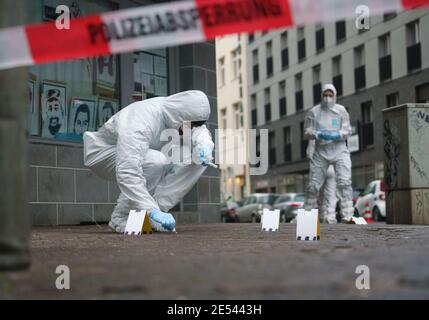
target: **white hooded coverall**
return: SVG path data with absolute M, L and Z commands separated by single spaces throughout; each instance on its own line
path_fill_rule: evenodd
M 165 97 L 159 97 L 133 103 L 112 116 L 97 132 L 85 132 L 83 137 L 84 143 L 84 163 L 103 179 L 116 180 L 120 190 L 120 194 L 110 220 L 125 224 L 130 209 L 144 210 L 157 209 L 167 212 L 179 202 L 189 191 L 198 180 L 207 167 L 199 164 L 171 164 L 160 150 L 169 141 L 161 141 L 160 136 L 164 129 L 178 129 L 182 126 L 184 121 L 207 121 L 210 114 L 210 105 L 207 97 L 202 91 L 191 90 Z M 214 146 L 210 133 L 206 127 L 202 126 L 210 141 L 205 142 Z
M 333 224 L 337 223 L 336 216 L 336 203 L 337 201 L 336 190 L 335 171 L 332 165 L 330 165 L 326 173 L 326 178 L 320 190 L 318 200 L 317 202 L 319 211 L 320 217 L 323 221 L 328 223 Z M 307 149 L 307 155 L 308 159 L 312 158 L 314 154 L 315 144 L 315 140 L 310 140 Z
M 349 115 L 344 106 L 335 103 L 328 105 L 323 102 L 309 110 L 305 118 L 304 129 L 304 134 L 307 139 L 315 140 L 315 148 L 313 156 L 310 160 L 310 171 L 309 182 L 306 194 L 306 200 L 304 206 L 305 210 L 310 210 L 316 207 L 319 192 L 326 178 L 328 168 L 331 164 L 335 171 L 338 195 L 341 205 L 341 212 L 344 218 L 348 220 L 352 217 L 354 212 L 352 198 L 351 164 L 350 153 L 346 144 L 347 139 L 351 133 L 351 129 Z M 322 130 L 338 131 L 342 139 L 335 141 L 327 141 L 319 139 L 317 133 Z M 336 90 L 333 85 L 329 84 L 324 86 L 323 91 L 330 90 L 336 95 Z

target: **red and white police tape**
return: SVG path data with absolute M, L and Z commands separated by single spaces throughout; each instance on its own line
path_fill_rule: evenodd
M 209 40 L 222 35 L 271 29 L 318 22 L 326 22 L 355 17 L 355 8 L 365 4 L 370 10 L 371 16 L 385 12 L 400 11 L 429 6 L 429 0 L 280 0 L 188 0 L 133 8 L 77 18 L 70 21 L 70 29 L 57 29 L 54 22 L 0 29 L 0 69 L 44 63 L 138 50 L 172 46 Z

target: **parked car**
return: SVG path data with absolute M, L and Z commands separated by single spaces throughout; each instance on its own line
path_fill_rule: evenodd
M 304 204 L 305 200 L 305 195 L 302 193 L 286 193 L 279 196 L 273 206 L 273 209 L 280 209 L 280 222 L 289 222 L 296 217 L 298 209 L 302 208 Z
M 365 211 L 367 207 L 371 211 L 372 217 L 375 221 L 381 221 L 386 218 L 385 199 L 385 188 L 384 181 L 380 180 L 376 180 L 369 183 L 365 189 L 362 194 L 357 200 L 355 206 L 355 214 L 357 214 L 361 217 L 365 217 L 364 216 Z
M 265 193 L 255 193 L 246 198 L 244 202 L 242 207 L 238 207 L 235 211 L 236 217 L 236 221 L 243 222 L 260 222 L 262 214 L 264 208 L 272 209 L 273 205 L 276 200 L 278 196 L 277 194 Z
M 236 216 L 236 209 L 241 206 L 239 201 L 234 201 L 228 200 L 230 201 L 226 201 L 221 204 L 221 221 L 224 222 L 235 222 L 237 221 Z

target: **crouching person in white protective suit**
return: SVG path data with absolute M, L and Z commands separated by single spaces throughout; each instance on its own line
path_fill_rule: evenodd
M 159 97 L 133 103 L 120 111 L 112 117 L 96 132 L 85 132 L 83 137 L 84 143 L 84 163 L 94 172 L 101 177 L 111 180 L 116 180 L 121 193 L 110 219 L 109 226 L 117 232 L 124 232 L 128 216 L 130 210 L 149 210 L 149 216 L 152 227 L 157 231 L 174 231 L 176 223 L 174 218 L 168 211 L 178 203 L 182 197 L 186 195 L 196 182 L 212 160 L 212 154 L 214 146 L 210 133 L 204 124 L 208 120 L 210 113 L 210 106 L 207 96 L 201 91 L 191 90 L 165 97 Z M 192 159 L 199 159 L 192 162 L 173 163 L 167 159 L 164 146 L 169 142 L 161 135 L 165 129 L 174 129 L 183 134 L 183 122 L 191 122 L 191 139 Z
M 322 93 L 322 102 L 309 110 L 305 118 L 304 130 L 304 134 L 307 139 L 315 140 L 315 147 L 313 156 L 310 159 L 310 173 L 304 208 L 310 210 L 316 207 L 320 190 L 326 179 L 327 172 L 330 165 L 334 168 L 336 180 L 337 192 L 340 202 L 343 222 L 352 222 L 353 212 L 351 170 L 351 164 L 350 153 L 346 144 L 347 139 L 351 133 L 351 129 L 349 115 L 344 106 L 336 104 L 336 89 L 331 83 L 324 86 Z
M 329 165 L 326 173 L 326 177 L 324 182 L 320 190 L 318 199 L 317 204 L 319 211 L 319 215 L 321 220 L 329 224 L 337 224 L 336 213 L 336 203 L 337 201 L 336 190 L 335 171 L 333 166 Z M 310 140 L 307 149 L 307 156 L 310 161 L 314 155 L 315 145 L 315 140 Z

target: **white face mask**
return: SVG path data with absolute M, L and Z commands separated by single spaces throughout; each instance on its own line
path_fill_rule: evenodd
M 323 101 L 325 105 L 329 106 L 333 106 L 335 102 L 335 99 L 333 97 L 325 96 L 324 98 L 323 96 Z

